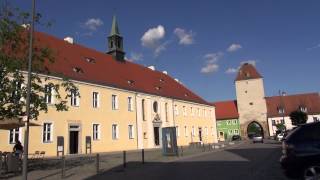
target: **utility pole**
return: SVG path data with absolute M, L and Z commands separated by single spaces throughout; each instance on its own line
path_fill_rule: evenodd
M 24 141 L 24 146 L 23 165 L 23 171 L 22 178 L 23 180 L 27 180 L 28 170 L 28 155 L 29 135 L 29 131 L 30 111 L 30 104 L 31 84 L 31 78 L 32 66 L 33 46 L 33 36 L 34 30 L 35 10 L 35 0 L 32 0 L 32 10 L 31 14 L 32 16 L 32 20 L 30 29 L 29 50 L 28 69 L 27 89 L 26 109 L 27 119 L 25 126 L 26 125 Z

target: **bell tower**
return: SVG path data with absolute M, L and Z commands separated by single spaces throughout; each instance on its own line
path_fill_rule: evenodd
M 116 18 L 116 16 L 113 16 L 113 18 L 111 30 L 110 34 L 108 37 L 108 50 L 107 54 L 108 54 L 112 55 L 115 60 L 121 61 L 125 61 L 124 59 L 125 53 L 123 50 L 123 38 L 120 34 L 117 21 Z
M 238 109 L 241 134 L 244 138 L 248 138 L 248 126 L 253 123 L 260 125 L 261 130 L 263 136 L 267 137 L 268 136 L 267 111 L 265 96 L 263 78 L 252 64 L 246 63 L 240 67 L 237 76 L 235 80 L 236 93 Z

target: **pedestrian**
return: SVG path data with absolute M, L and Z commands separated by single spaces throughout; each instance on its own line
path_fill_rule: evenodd
M 15 155 L 15 156 L 19 157 L 19 160 L 22 156 L 23 151 L 23 147 L 20 141 L 18 140 L 17 139 L 14 148 L 13 146 L 13 151 Z

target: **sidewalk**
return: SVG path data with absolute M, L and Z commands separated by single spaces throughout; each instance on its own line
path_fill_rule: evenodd
M 63 179 L 83 179 L 91 177 L 97 175 L 97 167 L 99 168 L 99 173 L 110 171 L 122 171 L 126 168 L 140 168 L 143 166 L 142 161 L 142 155 L 141 150 L 135 150 L 131 151 L 126 151 L 126 167 L 124 167 L 123 162 L 123 152 L 119 152 L 99 153 L 99 165 L 97 166 L 97 154 L 83 155 L 70 156 L 66 156 L 65 162 L 65 166 Z M 233 143 L 224 142 L 212 145 L 207 144 L 203 146 L 199 147 L 179 147 L 179 156 L 162 156 L 162 149 L 149 149 L 144 152 L 145 158 L 144 156 L 145 163 L 149 163 L 160 162 L 164 163 L 178 161 L 186 158 L 190 158 L 217 151 L 221 151 L 231 146 L 234 147 L 246 142 L 241 141 Z M 30 164 L 30 170 L 28 175 L 28 179 L 44 179 L 48 180 L 53 179 L 62 179 L 62 171 L 63 163 L 61 159 L 53 158 L 48 158 L 39 163 L 39 162 L 34 165 Z M 9 177 L 11 176 L 5 178 L 14 179 L 21 179 L 21 176 Z

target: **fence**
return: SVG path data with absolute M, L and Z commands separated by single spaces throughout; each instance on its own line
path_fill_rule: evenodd
M 190 156 L 205 152 L 211 151 L 218 148 L 222 148 L 222 145 L 212 144 L 196 144 L 188 146 L 180 146 L 178 152 L 175 156 L 163 156 L 161 149 L 154 149 L 126 151 L 109 153 L 105 153 L 82 155 L 73 155 L 65 156 L 57 158 L 52 158 L 38 161 L 30 162 L 29 167 L 29 179 L 60 179 L 65 178 L 82 179 L 86 177 L 90 177 L 103 172 L 112 172 L 123 171 L 127 168 L 132 168 L 142 166 L 147 163 L 158 162 L 168 162 L 173 161 L 185 156 Z M 14 176 L 13 179 L 19 179 L 22 177 Z

